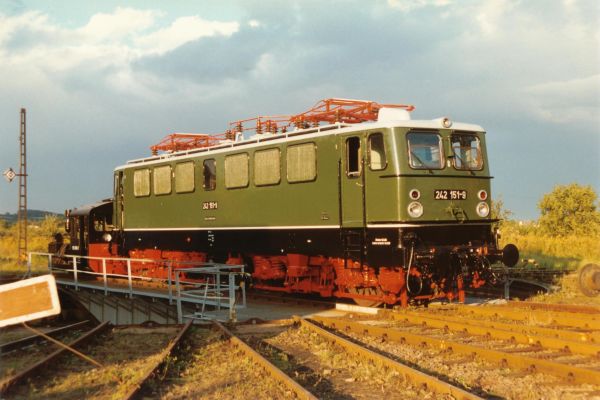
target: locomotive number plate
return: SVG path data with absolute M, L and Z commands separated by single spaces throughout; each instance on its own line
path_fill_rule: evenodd
M 434 200 L 467 200 L 467 190 L 459 190 L 439 189 L 435 189 L 434 192 Z

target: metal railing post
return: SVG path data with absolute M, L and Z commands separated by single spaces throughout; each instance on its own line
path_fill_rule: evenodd
M 231 322 L 236 322 L 237 319 L 235 305 L 235 273 L 230 272 L 228 275 L 229 297 L 229 307 L 230 309 L 229 314 L 229 318 Z
M 52 272 L 52 255 L 50 252 L 48 255 L 48 269 L 51 274 Z M 29 259 L 31 260 L 31 252 L 29 255 Z
M 200 317 L 203 318 L 208 294 L 209 280 L 209 276 L 207 276 L 205 284 L 204 297 L 203 302 L 202 300 L 201 315 Z
M 74 278 L 75 284 L 75 288 L 77 292 L 79 290 L 78 283 L 78 278 L 77 263 L 77 259 L 76 261 L 77 256 L 72 256 L 73 266 Z
M 171 277 L 172 271 L 172 263 L 170 260 L 167 264 L 168 272 L 168 293 L 169 305 L 171 305 L 173 304 L 172 299 L 172 275 Z
M 246 279 L 245 272 L 245 267 L 243 264 L 241 271 L 242 271 L 240 285 L 242 293 L 242 302 L 243 307 L 246 307 L 246 282 L 245 277 Z
M 104 291 L 104 295 L 107 296 L 108 294 L 107 282 L 106 263 L 106 259 L 104 258 L 102 258 L 102 269 L 103 275 Z
M 221 310 L 221 278 L 220 269 L 217 269 L 216 280 L 216 284 L 215 286 L 217 298 L 217 310 Z
M 183 323 L 183 316 L 182 311 L 181 296 L 179 278 L 179 274 L 177 270 L 175 273 L 176 286 L 177 298 L 177 305 L 178 323 L 181 324 Z
M 28 271 L 27 275 L 29 276 L 30 275 L 32 260 L 32 256 L 31 252 L 28 252 L 27 255 L 27 267 Z
M 132 288 L 132 284 L 131 265 L 131 259 L 127 259 L 127 267 L 128 279 L 129 293 L 129 297 L 132 298 L 133 298 Z

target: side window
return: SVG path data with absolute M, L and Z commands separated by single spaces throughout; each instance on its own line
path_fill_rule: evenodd
M 278 184 L 281 178 L 280 167 L 280 150 L 276 148 L 271 149 L 256 151 L 254 155 L 254 184 L 258 186 L 265 185 L 271 185 Z
M 287 164 L 287 180 L 291 183 L 312 181 L 316 179 L 316 147 L 314 143 L 305 143 L 303 144 L 287 146 L 286 166 Z
M 203 161 L 203 187 L 205 191 L 210 191 L 215 190 L 216 186 L 216 163 L 215 159 L 207 159 Z
M 370 135 L 368 140 L 369 156 L 369 165 L 371 170 L 382 170 L 386 168 L 387 164 L 384 141 L 382 133 L 375 133 Z
M 176 164 L 175 169 L 175 191 L 178 193 L 194 192 L 195 187 L 194 181 L 195 183 L 194 161 L 189 162 L 181 163 Z
M 346 170 L 347 176 L 352 177 L 360 176 L 361 172 L 361 159 L 360 154 L 361 152 L 360 137 L 351 137 L 346 140 Z
M 153 184 L 154 194 L 159 195 L 170 194 L 172 190 L 171 184 L 172 172 L 171 166 L 167 165 L 154 168 L 153 175 L 154 175 Z
M 93 222 L 94 230 L 97 232 L 103 232 L 105 228 L 105 222 L 103 218 L 96 216 L 95 218 L 94 216 Z
M 225 161 L 225 184 L 226 188 L 238 188 L 247 187 L 249 182 L 249 170 L 248 153 L 242 153 L 229 156 L 226 156 Z
M 142 169 L 140 170 L 134 170 L 134 196 L 139 197 L 146 196 L 150 195 L 150 169 Z

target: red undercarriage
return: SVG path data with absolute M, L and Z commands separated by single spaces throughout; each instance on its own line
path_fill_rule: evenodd
M 324 297 L 352 298 L 359 304 L 371 305 L 380 303 L 408 305 L 409 298 L 416 300 L 429 300 L 440 298 L 464 302 L 465 296 L 462 277 L 458 276 L 456 284 L 444 280 L 433 283 L 427 295 L 409 295 L 406 283 L 406 270 L 401 267 L 381 267 L 377 269 L 355 262 L 344 263 L 344 259 L 320 256 L 310 256 L 299 254 L 289 254 L 280 256 L 258 255 L 251 255 L 254 268 L 252 275 L 255 289 L 293 293 L 317 293 Z M 166 279 L 168 275 L 167 260 L 173 268 L 194 267 L 193 263 L 205 262 L 208 254 L 200 252 L 184 252 L 149 249 L 137 249 L 129 251 L 129 257 L 133 259 L 143 259 L 155 261 L 131 261 L 131 274 L 145 277 Z M 110 253 L 108 244 L 89 244 L 90 257 L 117 257 L 114 245 Z M 122 261 L 110 261 L 105 261 L 107 274 L 127 274 L 127 263 Z M 90 260 L 90 267 L 97 272 L 103 272 L 102 260 Z M 244 264 L 240 257 L 229 257 L 226 263 L 231 265 Z M 411 268 L 409 275 L 421 279 L 421 273 L 415 268 Z M 471 286 L 478 287 L 484 283 L 475 275 Z

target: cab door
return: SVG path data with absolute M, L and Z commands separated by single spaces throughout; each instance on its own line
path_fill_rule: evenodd
M 362 266 L 365 260 L 365 241 L 366 231 L 365 208 L 364 141 L 364 132 L 341 137 L 341 158 L 339 175 L 341 219 L 340 223 L 341 239 L 345 266 L 358 262 Z
M 341 138 L 342 158 L 340 175 L 341 185 L 341 198 L 342 220 L 341 222 L 342 228 L 364 228 L 365 224 L 364 216 L 365 196 L 364 155 L 364 134 L 354 134 Z
M 123 181 L 124 177 L 123 172 L 124 171 L 120 171 L 114 175 L 114 200 L 115 206 L 113 212 L 113 218 L 115 227 L 120 230 L 124 228 L 124 204 Z

